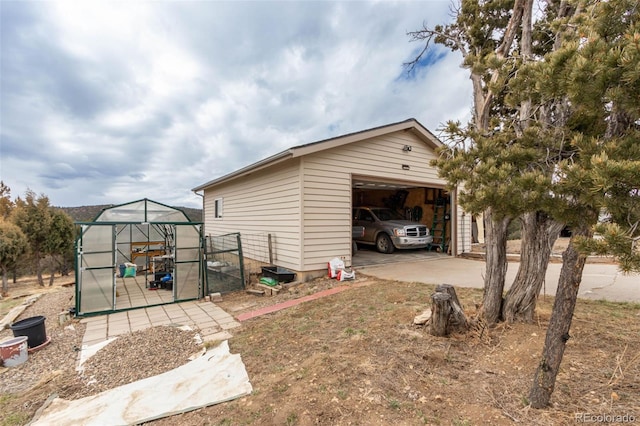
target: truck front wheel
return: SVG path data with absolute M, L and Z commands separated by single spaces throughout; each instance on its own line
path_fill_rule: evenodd
M 384 233 L 380 233 L 376 239 L 376 247 L 379 252 L 383 253 L 388 254 L 393 252 L 395 248 L 389 236 Z

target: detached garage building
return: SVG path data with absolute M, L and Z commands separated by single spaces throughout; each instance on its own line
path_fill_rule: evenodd
M 390 205 L 432 228 L 436 200 L 447 199 L 448 217 L 445 251 L 455 255 L 469 251 L 471 246 L 471 216 L 463 213 L 457 206 L 455 193 L 447 193 L 444 182 L 429 162 L 436 157 L 435 150 L 443 144 L 414 118 L 405 121 L 291 148 L 241 169 L 193 188 L 194 192 L 203 191 L 203 202 L 205 234 L 215 236 L 238 232 L 242 234 L 269 233 L 272 238 L 274 264 L 295 271 L 300 279 L 316 276 L 326 272 L 327 261 L 335 257 L 342 257 L 347 265 L 351 265 L 351 241 L 352 207 L 364 205 Z M 251 259 L 251 253 L 244 249 L 244 256 Z

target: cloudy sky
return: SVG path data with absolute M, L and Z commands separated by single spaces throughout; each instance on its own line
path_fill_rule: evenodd
M 412 75 L 403 67 L 423 46 L 410 42 L 406 32 L 450 20 L 449 1 L 188 1 L 77 1 L 1 1 L 0 178 L 10 187 L 12 197 L 23 196 L 27 188 L 48 196 L 53 206 L 72 206 L 121 203 L 146 198 L 176 206 L 201 207 L 201 200 L 190 189 L 290 147 L 415 117 L 433 132 L 448 119 L 468 120 L 471 103 L 471 88 L 467 73 L 459 67 L 461 57 L 436 47 Z

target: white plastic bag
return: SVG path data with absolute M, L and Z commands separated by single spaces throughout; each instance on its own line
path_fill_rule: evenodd
M 339 270 L 337 276 L 337 281 L 354 280 L 355 278 L 355 271 L 351 271 Z
M 338 272 L 344 269 L 345 265 L 343 260 L 339 258 L 332 258 L 328 263 L 328 276 L 331 278 L 336 278 L 338 274 Z

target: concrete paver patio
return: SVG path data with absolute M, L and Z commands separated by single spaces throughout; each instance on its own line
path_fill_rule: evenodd
M 191 301 L 185 302 L 144 308 L 98 316 L 83 318 L 81 322 L 87 324 L 82 344 L 83 348 L 102 342 L 117 336 L 155 326 L 166 325 L 187 325 L 201 330 L 203 340 L 223 340 L 232 337 L 228 331 L 240 326 L 239 322 L 233 317 L 222 309 L 211 302 Z

